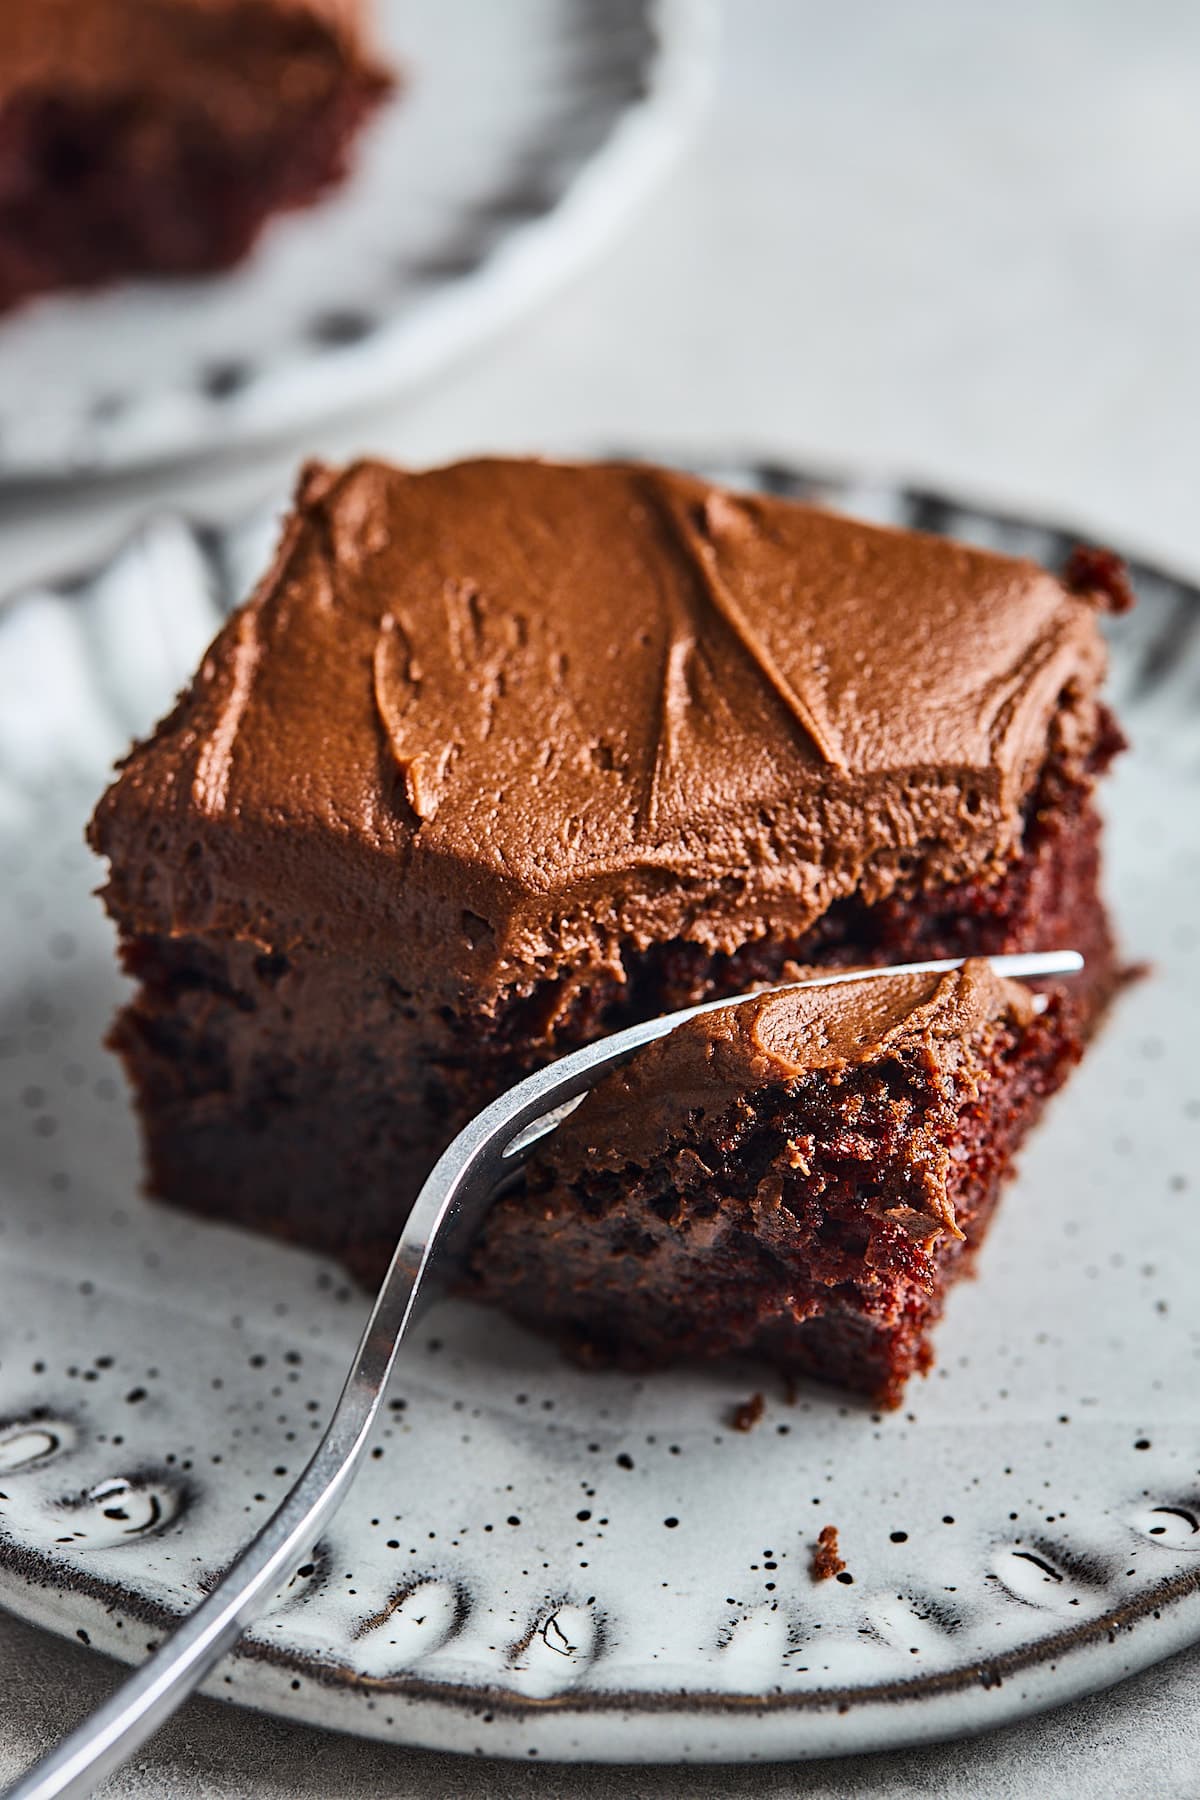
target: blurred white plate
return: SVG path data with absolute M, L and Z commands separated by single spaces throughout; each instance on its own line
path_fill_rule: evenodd
M 514 317 L 594 253 L 666 166 L 682 142 L 705 85 L 711 34 L 710 0 L 377 0 L 385 53 L 407 71 L 405 90 L 366 128 L 350 180 L 317 206 L 275 219 L 250 260 L 233 272 L 197 282 L 140 282 L 81 296 L 52 296 L 0 319 L 0 479 L 59 477 L 120 469 L 274 438 L 425 379 L 474 342 Z
M 581 1372 L 503 1318 L 459 1303 L 436 1311 L 402 1359 L 371 1457 L 319 1550 L 210 1683 L 209 1692 L 306 1721 L 402 1742 L 562 1760 L 762 1759 L 869 1750 L 983 1729 L 1095 1689 L 1200 1637 L 1200 1383 L 1197 1379 L 1200 943 L 1200 596 L 1181 582 L 1139 570 L 1140 608 L 1112 624 L 1114 698 L 1136 742 L 1108 785 L 1108 878 L 1127 953 L 1154 959 L 1027 1147 L 971 1282 L 952 1293 L 931 1380 L 911 1384 L 905 1410 L 885 1417 L 815 1385 L 787 1404 L 780 1383 L 756 1367 L 667 1372 L 651 1379 Z M 320 1259 L 142 1202 L 133 1117 L 120 1071 L 99 1045 L 123 989 L 80 830 L 112 758 L 166 706 L 225 609 L 263 564 L 271 524 L 217 535 L 165 518 L 74 592 L 33 595 L 0 612 L 0 1596 L 15 1612 L 134 1661 L 230 1559 L 303 1460 L 339 1385 L 365 1301 Z M 1059 534 L 884 485 L 816 490 L 823 500 L 1061 563 L 1070 543 Z M 813 1583 L 808 1565 L 817 1529 L 837 1524 L 851 1580 Z M 782 493 L 814 489 L 787 469 L 723 471 Z M 730 1430 L 731 1409 L 761 1387 L 767 1415 L 749 1435 Z

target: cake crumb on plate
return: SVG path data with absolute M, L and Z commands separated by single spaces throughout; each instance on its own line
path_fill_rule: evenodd
M 810 1569 L 813 1580 L 822 1581 L 839 1575 L 846 1569 L 846 1564 L 839 1551 L 838 1530 L 835 1525 L 825 1525 L 820 1530 L 812 1555 Z

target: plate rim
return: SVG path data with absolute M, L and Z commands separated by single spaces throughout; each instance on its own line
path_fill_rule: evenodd
M 516 1720 L 530 1714 L 592 1715 L 618 1712 L 656 1716 L 674 1710 L 686 1715 L 827 1713 L 874 1704 L 912 1701 L 954 1695 L 977 1686 L 988 1689 L 1047 1662 L 1094 1648 L 1102 1636 L 1110 1639 L 1200 1592 L 1200 1561 L 1195 1567 L 1166 1577 L 1138 1597 L 1044 1639 L 939 1674 L 862 1685 L 819 1688 L 802 1693 L 727 1693 L 717 1688 L 648 1694 L 619 1688 L 529 1696 L 501 1685 L 464 1686 L 401 1672 L 393 1676 L 367 1676 L 303 1650 L 285 1650 L 247 1634 L 229 1656 L 301 1672 L 321 1688 L 390 1695 L 411 1702 L 433 1703 L 459 1711 L 475 1711 L 482 1703 Z M 70 1590 L 134 1618 L 151 1629 L 169 1631 L 189 1616 L 106 1578 L 75 1569 Z M 16 1583 L 19 1592 L 31 1585 L 24 1572 L 43 1590 L 57 1584 L 62 1568 L 48 1553 L 16 1543 L 0 1525 L 0 1585 L 6 1593 Z M 256 1703 L 238 1699 L 235 1703 L 257 1711 Z M 983 1721 L 977 1729 L 989 1729 L 996 1721 Z M 1200 1643 L 1200 1620 L 1193 1641 Z
M 653 44 L 639 68 L 639 92 L 613 107 L 603 142 L 574 168 L 562 193 L 549 206 L 527 211 L 466 272 L 441 282 L 431 296 L 387 318 L 362 342 L 325 345 L 277 370 L 257 371 L 233 398 L 214 399 L 201 427 L 157 426 L 149 443 L 129 443 L 125 415 L 105 422 L 87 419 L 79 404 L 58 408 L 55 416 L 87 441 L 68 455 L 51 455 L 21 441 L 0 443 L 0 492 L 42 485 L 51 493 L 72 482 L 184 469 L 230 451 L 243 454 L 278 446 L 296 433 L 338 423 L 383 400 L 396 402 L 526 315 L 530 308 L 588 265 L 671 169 L 711 93 L 718 20 L 715 0 L 638 0 Z M 313 367 L 337 373 L 338 397 L 324 401 L 311 393 Z M 187 377 L 150 390 L 151 397 L 192 392 L 193 382 Z M 86 307 L 91 295 L 54 296 Z M 119 282 L 97 292 L 119 292 Z

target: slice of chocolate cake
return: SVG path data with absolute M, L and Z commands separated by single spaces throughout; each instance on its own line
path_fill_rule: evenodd
M 132 755 L 95 814 L 90 841 L 111 863 L 105 897 L 138 989 L 114 1031 L 140 1099 L 152 1193 L 331 1251 L 369 1281 L 382 1273 L 408 1205 L 436 1155 L 475 1110 L 525 1072 L 613 1027 L 778 978 L 788 963 L 852 966 L 1011 950 L 1079 948 L 1089 968 L 1065 1001 L 1086 1033 L 1115 980 L 1112 947 L 1098 887 L 1099 830 L 1092 785 L 1121 739 L 1097 695 L 1106 663 L 1093 597 L 1024 562 L 646 468 L 483 460 L 416 475 L 375 463 L 306 473 L 273 570 L 223 629 L 176 709 Z
M 0 8 L 0 309 L 37 293 L 139 275 L 192 275 L 230 266 L 247 251 L 270 213 L 306 203 L 344 173 L 350 139 L 392 82 L 366 41 L 367 0 L 10 0 Z
M 868 1393 L 881 1405 L 897 1405 L 908 1377 L 932 1363 L 929 1336 L 948 1286 L 967 1268 L 988 1224 L 1015 1149 L 1081 1049 L 1060 996 L 1038 1013 L 1029 989 L 995 975 L 986 961 L 973 960 L 951 973 L 881 975 L 810 988 L 786 988 L 692 1020 L 606 1077 L 540 1150 L 519 1191 L 501 1198 L 488 1218 L 472 1258 L 475 1292 L 565 1340 L 583 1357 L 635 1367 L 743 1352 Z

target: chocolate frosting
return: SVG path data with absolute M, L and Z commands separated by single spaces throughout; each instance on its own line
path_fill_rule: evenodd
M 1029 989 L 997 975 L 985 959 L 972 959 L 958 969 L 940 973 L 879 975 L 813 987 L 788 986 L 690 1020 L 600 1081 L 546 1143 L 540 1155 L 569 1186 L 585 1169 L 621 1171 L 631 1165 L 643 1167 L 713 1129 L 765 1089 L 789 1089 L 817 1073 L 836 1079 L 848 1069 L 919 1053 L 938 1079 L 972 1070 L 975 1046 L 992 1023 L 1007 1022 L 1021 1029 L 1035 1016 Z M 931 1155 L 922 1214 L 939 1228 L 956 1229 L 940 1161 Z
M 965 1047 L 989 1022 L 1008 1019 L 1023 1027 L 1035 1016 L 1029 989 L 996 974 L 985 959 L 971 959 L 954 971 L 837 980 L 817 987 L 787 986 L 697 1017 L 645 1049 L 594 1088 L 554 1136 L 551 1152 L 556 1162 L 584 1158 L 594 1166 L 617 1169 L 664 1149 L 698 1113 L 713 1118 L 755 1090 L 793 1084 L 816 1073 L 838 1076 L 845 1070 L 918 1050 L 938 1063 L 958 1065 Z
M 1093 606 L 1035 565 L 919 534 L 873 527 L 780 499 L 735 495 L 684 475 L 641 467 L 484 460 L 414 475 L 375 462 L 307 471 L 273 571 L 217 638 L 190 690 L 148 744 L 137 748 L 95 816 L 92 841 L 114 860 L 109 902 L 129 930 L 225 932 L 281 949 L 303 942 L 368 955 L 404 982 L 491 1006 L 502 993 L 563 969 L 619 967 L 623 947 L 681 936 L 722 951 L 765 933 L 803 932 L 841 895 L 878 899 L 900 884 L 994 876 L 1020 848 L 1023 804 L 1044 758 L 1052 719 L 1061 751 L 1082 760 L 1095 737 L 1104 653 Z

